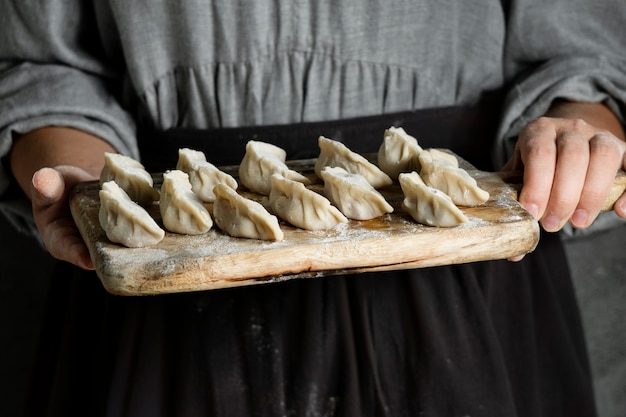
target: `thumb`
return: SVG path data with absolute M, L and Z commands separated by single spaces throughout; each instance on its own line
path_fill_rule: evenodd
M 63 197 L 65 190 L 65 182 L 61 173 L 54 168 L 44 167 L 35 172 L 32 177 L 31 198 L 34 206 L 39 207 L 45 207 L 57 202 Z
M 31 191 L 32 189 L 32 194 L 31 198 L 39 204 L 43 206 L 55 203 L 64 197 L 65 193 L 75 185 L 80 182 L 93 180 L 97 178 L 80 168 L 74 166 L 60 165 L 53 168 L 49 167 L 45 167 L 40 169 L 33 174 Z
M 85 180 L 90 180 L 94 178 L 80 168 L 67 166 L 60 166 L 53 168 L 42 168 L 34 173 L 32 178 L 31 197 L 35 222 L 39 230 L 45 245 L 51 255 L 58 259 L 68 261 L 85 269 L 93 269 L 89 253 L 71 216 L 67 194 L 76 183 Z

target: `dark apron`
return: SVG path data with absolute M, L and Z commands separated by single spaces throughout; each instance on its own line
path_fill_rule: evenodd
M 563 249 L 556 234 L 544 234 L 537 249 L 520 263 L 497 261 L 424 269 L 295 280 L 230 289 L 149 297 L 122 297 L 106 294 L 96 277 L 60 263 L 43 340 L 42 356 L 29 404 L 31 415 L 148 416 L 520 416 L 594 416 L 594 403 L 584 338 Z M 143 135 L 142 156 L 149 171 L 174 168 L 180 146 L 203 150 L 216 165 L 239 164 L 248 139 L 272 142 L 286 149 L 291 159 L 316 157 L 319 134 L 342 141 L 356 152 L 374 152 L 381 145 L 383 129 L 399 125 L 417 137 L 423 147 L 448 147 L 480 167 L 489 168 L 490 120 L 496 116 L 456 107 L 323 123 L 202 131 L 179 129 Z
M 423 148 L 436 147 L 450 149 L 480 168 L 489 170 L 494 126 L 493 121 L 498 120 L 498 110 L 493 104 L 479 107 L 447 107 L 323 122 L 301 123 L 297 124 L 203 130 L 178 128 L 161 131 L 148 131 L 140 133 L 140 150 L 142 162 L 150 172 L 161 172 L 176 166 L 179 148 L 186 147 L 204 151 L 209 161 L 218 166 L 239 164 L 245 152 L 245 145 L 250 139 L 271 143 L 280 147 L 286 151 L 288 160 L 315 158 L 320 153 L 317 142 L 320 135 L 339 141 L 355 152 L 361 153 L 376 152 L 382 143 L 384 130 L 392 126 L 402 127 L 410 134 L 416 137 Z

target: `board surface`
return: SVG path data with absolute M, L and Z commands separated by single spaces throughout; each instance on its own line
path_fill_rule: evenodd
M 159 244 L 146 248 L 128 248 L 109 242 L 98 220 L 99 206 L 99 182 L 81 183 L 73 190 L 70 205 L 75 220 L 91 254 L 98 275 L 107 291 L 123 295 L 143 295 L 206 290 L 279 281 L 289 279 L 374 271 L 416 268 L 507 258 L 528 253 L 534 249 L 539 239 L 539 224 L 517 201 L 517 190 L 505 174 L 479 171 L 465 165 L 468 171 L 491 196 L 485 204 L 474 208 L 461 208 L 469 219 L 468 223 L 453 228 L 438 228 L 417 224 L 401 207 L 403 196 L 398 184 L 379 190 L 394 208 L 393 213 L 369 221 L 351 221 L 333 230 L 321 231 L 305 231 L 280 222 L 285 239 L 275 242 L 230 237 L 215 227 L 205 235 L 191 236 L 168 233 Z M 289 162 L 292 167 L 318 182 L 309 187 L 321 193 L 322 185 L 312 172 L 315 159 Z M 160 224 L 158 202 L 147 209 Z M 240 190 L 246 196 L 262 202 L 263 197 Z M 223 170 L 236 174 L 236 166 Z M 155 187 L 160 183 L 160 175 L 155 175 Z

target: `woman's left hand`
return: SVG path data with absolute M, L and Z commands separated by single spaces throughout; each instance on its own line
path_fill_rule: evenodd
M 524 184 L 519 197 L 520 202 L 541 224 L 546 231 L 555 232 L 559 230 L 569 221 L 571 225 L 577 228 L 586 228 L 594 221 L 610 191 L 617 171 L 622 168 L 626 168 L 626 143 L 623 139 L 624 131 L 616 118 L 610 120 L 612 131 L 606 128 L 605 120 L 600 119 L 602 127 L 583 119 L 599 120 L 596 116 L 611 117 L 604 113 L 609 110 L 601 104 L 583 103 L 566 103 L 556 113 L 565 117 L 542 117 L 528 124 L 519 135 L 514 154 L 504 168 L 524 171 Z M 626 218 L 626 196 L 622 196 L 615 205 L 615 212 L 620 216 Z M 603 106 L 599 110 L 596 106 Z

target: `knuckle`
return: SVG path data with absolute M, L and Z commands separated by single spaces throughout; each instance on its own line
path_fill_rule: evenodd
M 530 140 L 539 136 L 544 132 L 550 130 L 554 130 L 553 126 L 553 122 L 550 118 L 546 117 L 540 117 L 528 123 L 520 133 L 520 137 Z
M 619 140 L 609 133 L 602 132 L 595 135 L 590 139 L 589 144 L 591 151 L 597 155 L 609 159 L 619 160 L 622 156 L 624 152 L 618 141 Z
M 542 116 L 532 121 L 528 124 L 528 127 L 533 130 L 538 130 L 553 129 L 555 124 L 554 119 L 546 116 Z
M 577 136 L 571 133 L 563 133 L 556 138 L 556 142 L 557 146 L 561 152 L 567 151 L 578 145 L 579 139 Z
M 584 120 L 580 118 L 571 118 L 573 119 L 568 119 L 568 125 L 569 129 L 575 132 L 583 132 L 587 130 L 588 130 L 590 125 Z
M 574 210 L 577 205 L 578 205 L 579 199 L 571 196 L 559 195 L 552 198 L 549 205 L 552 212 L 556 214 L 562 218 L 567 218 Z
M 573 131 L 569 131 L 563 133 L 557 137 L 556 142 L 557 149 L 560 156 L 568 158 L 569 161 L 580 162 L 587 160 L 590 152 L 589 138 Z

